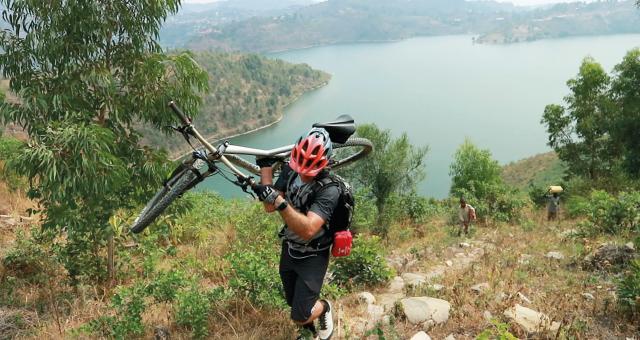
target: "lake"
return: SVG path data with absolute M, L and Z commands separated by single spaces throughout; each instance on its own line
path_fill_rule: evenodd
M 305 63 L 331 74 L 333 78 L 327 86 L 305 95 L 286 109 L 284 119 L 276 125 L 252 134 L 231 139 L 231 143 L 262 148 L 270 148 L 292 143 L 315 122 L 328 121 L 343 113 L 351 114 L 359 124 L 374 123 L 396 135 L 406 132 L 414 145 L 429 145 L 430 149 L 426 159 L 427 179 L 419 185 L 419 193 L 441 199 L 447 195 L 450 187 L 449 168 L 455 150 L 468 138 L 479 147 L 489 149 L 495 159 L 504 164 L 549 150 L 545 128 L 540 122 L 545 105 L 560 102 L 568 92 L 566 81 L 576 75 L 582 59 L 591 55 L 609 71 L 619 62 L 627 51 L 640 45 L 640 35 L 617 35 L 612 36 L 584 37 L 549 40 L 498 46 L 472 44 L 472 36 L 425 37 L 390 43 L 356 44 L 328 46 L 279 53 L 272 56 L 294 63 Z M 241 196 L 242 191 L 214 177 L 198 188 L 216 190 L 227 196 Z

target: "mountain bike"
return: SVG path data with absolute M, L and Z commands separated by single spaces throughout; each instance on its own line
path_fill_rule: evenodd
M 213 146 L 196 130 L 191 119 L 186 116 L 172 100 L 168 105 L 181 121 L 182 125 L 172 128 L 181 134 L 194 151 L 168 176 L 163 185 L 149 201 L 136 218 L 130 228 L 133 233 L 140 233 L 160 215 L 174 200 L 207 178 L 214 175 L 220 175 L 234 184 L 251 196 L 250 188 L 257 183 L 252 175 L 260 176 L 260 169 L 256 164 L 241 157 L 248 156 L 276 158 L 278 162 L 274 165 L 274 173 L 277 174 L 282 165 L 286 162 L 294 145 L 287 145 L 268 150 L 232 145 L 227 141 L 222 142 L 218 147 Z M 352 117 L 348 115 L 341 115 L 333 121 L 325 123 L 316 123 L 311 126 L 326 129 L 333 143 L 333 148 L 338 150 L 336 159 L 331 160 L 328 167 L 333 170 L 338 169 L 354 162 L 364 157 L 373 150 L 373 145 L 368 139 L 352 137 L 355 130 L 355 123 Z M 192 137 L 196 139 L 202 147 L 196 148 L 191 142 Z M 245 174 L 239 168 L 245 169 L 250 174 Z

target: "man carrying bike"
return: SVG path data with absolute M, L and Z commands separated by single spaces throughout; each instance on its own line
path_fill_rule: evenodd
M 332 155 L 332 144 L 328 132 L 321 128 L 313 128 L 308 134 L 300 138 L 293 147 L 289 164 L 284 166 L 275 184 L 273 184 L 273 164 L 278 160 L 270 158 L 256 159 L 261 169 L 261 184 L 252 188 L 264 205 L 267 212 L 278 211 L 285 224 L 280 234 L 283 241 L 280 259 L 279 271 L 283 286 L 286 300 L 291 309 L 291 319 L 302 327 L 299 339 L 312 338 L 325 340 L 331 338 L 333 331 L 333 322 L 330 302 L 318 299 L 328 266 L 332 237 L 328 232 L 327 223 L 336 209 L 340 196 L 340 190 L 335 186 L 322 186 L 314 193 L 314 183 L 328 174 L 327 166 Z M 314 323 L 317 318 L 320 323 L 317 330 Z

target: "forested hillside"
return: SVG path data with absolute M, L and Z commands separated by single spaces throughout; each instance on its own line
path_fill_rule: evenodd
M 482 35 L 475 41 L 481 43 L 491 43 L 496 44 L 521 42 L 549 38 L 558 38 L 579 35 L 596 35 L 634 33 L 638 33 L 640 25 L 640 16 L 635 7 L 633 1 L 612 2 L 577 3 L 558 4 L 548 9 L 541 9 L 518 14 L 504 20 L 504 24 L 492 31 Z
M 270 59 L 262 56 L 211 52 L 202 52 L 195 55 L 198 64 L 206 70 L 209 76 L 209 91 L 203 95 L 203 104 L 195 121 L 200 132 L 211 139 L 219 138 L 248 131 L 274 122 L 280 118 L 283 108 L 302 94 L 325 84 L 330 80 L 329 75 L 303 64 L 295 65 L 279 60 Z M 147 128 L 143 130 L 145 144 L 164 147 L 173 153 L 185 145 L 180 138 L 167 138 L 157 130 Z
M 540 154 L 505 165 L 502 170 L 502 176 L 507 183 L 521 189 L 525 189 L 530 185 L 537 187 L 547 187 L 550 185 L 558 185 L 562 183 L 564 172 L 566 168 L 558 158 L 555 152 L 547 152 L 549 153 Z
M 189 48 L 255 51 L 262 52 L 286 50 L 327 44 L 397 40 L 418 36 L 461 34 L 476 34 L 481 36 L 475 41 L 482 43 L 509 43 L 567 36 L 640 32 L 640 20 L 635 10 L 633 1 L 560 4 L 539 9 L 515 7 L 509 4 L 488 1 L 432 0 L 405 1 L 399 0 L 330 0 L 309 6 L 290 10 L 276 14 L 262 13 L 253 16 L 211 25 L 202 26 L 200 22 L 193 21 L 199 29 L 186 44 Z

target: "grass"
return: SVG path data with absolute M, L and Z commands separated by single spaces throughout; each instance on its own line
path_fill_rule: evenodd
M 575 264 L 603 241 L 627 243 L 627 239 L 561 239 L 560 232 L 575 227 L 575 220 L 546 223 L 543 211 L 529 212 L 520 225 L 503 224 L 474 226 L 468 239 L 456 237 L 456 228 L 448 224 L 446 216 L 438 216 L 422 224 L 400 223 L 393 225 L 385 245 L 390 256 L 405 256 L 412 260 L 410 272 L 426 272 L 454 257 L 462 240 L 484 247 L 485 251 L 477 262 L 458 270 L 448 270 L 436 281 L 446 287 L 439 292 L 427 287 L 411 290 L 408 295 L 437 297 L 449 301 L 452 306 L 450 321 L 428 331 L 432 338 L 441 339 L 453 333 L 457 339 L 470 339 L 492 325 L 484 316 L 488 311 L 497 321 L 509 324 L 509 331 L 520 338 L 527 338 L 527 334 L 503 316 L 503 311 L 517 303 L 544 313 L 562 324 L 558 337 L 564 339 L 630 337 L 638 331 L 638 323 L 623 317 L 616 309 L 612 291 L 615 287 L 615 275 L 583 271 Z M 258 208 L 240 222 L 233 218 L 242 211 L 246 214 L 248 203 L 237 202 L 220 204 L 199 207 L 200 216 L 174 220 L 173 236 L 159 243 L 156 270 L 182 270 L 190 277 L 194 277 L 202 290 L 228 286 L 230 277 L 229 263 L 224 257 L 240 242 L 261 242 L 262 237 L 275 239 L 276 218 L 262 219 Z M 65 284 L 65 272 L 55 266 L 42 281 L 30 281 L 14 278 L 9 279 L 0 267 L 0 289 L 12 289 L 0 303 L 0 312 L 8 310 L 22 316 L 18 338 L 84 338 L 93 336 L 78 331 L 83 325 L 99 316 L 114 315 L 108 301 L 117 289 L 106 285 L 83 285 L 73 288 Z M 207 320 L 209 339 L 291 339 L 296 329 L 288 320 L 288 310 L 262 307 L 245 298 L 236 296 L 222 301 L 213 301 Z M 153 338 L 154 327 L 160 325 L 166 327 L 174 339 L 189 339 L 190 330 L 176 324 L 174 302 L 151 304 L 142 315 L 145 328 L 144 338 Z M 359 339 L 363 333 L 345 327 L 351 320 L 367 318 L 366 306 L 358 303 L 355 292 L 334 302 L 340 338 Z M 120 269 L 117 285 L 126 286 L 145 276 L 140 272 L 144 261 L 153 255 L 125 247 L 116 259 Z M 388 339 L 406 339 L 421 330 L 421 326 L 412 326 L 400 318 L 394 318 L 390 326 L 381 326 L 379 331 Z M 0 257 L 9 249 L 18 229 L 28 229 L 22 225 L 4 231 L 4 237 L 0 238 Z M 274 228 L 261 233 L 243 235 L 239 222 L 255 228 Z M 547 259 L 544 255 L 550 251 L 561 251 L 566 257 L 561 261 Z M 479 294 L 471 290 L 472 285 L 487 282 L 490 287 Z M 583 293 L 593 294 L 594 300 L 584 299 Z M 374 332 L 367 338 L 378 339 L 379 333 Z M 555 338 L 556 334 L 546 334 L 539 337 Z M 382 292 L 383 288 L 371 289 L 374 294 Z M 524 302 L 518 293 L 529 299 L 531 303 Z M 528 261 L 522 261 L 524 253 L 529 255 Z

